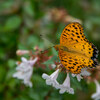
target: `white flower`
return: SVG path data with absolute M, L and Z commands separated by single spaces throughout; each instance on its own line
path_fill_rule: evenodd
M 72 77 L 76 77 L 79 82 L 82 81 L 80 80 L 84 78 L 80 75 L 82 74 L 72 74 Z
M 95 100 L 100 100 L 100 85 L 97 80 L 95 80 L 96 88 L 96 93 L 92 94 L 91 98 Z
M 83 76 L 90 76 L 92 74 L 86 70 L 88 69 L 86 68 L 82 68 L 81 73 L 79 73 Z
M 74 92 L 73 88 L 70 87 L 70 80 L 69 73 L 67 73 L 67 76 L 65 80 L 62 85 L 60 85 L 59 89 L 60 89 L 59 93 L 62 94 L 65 92 L 67 92 L 71 94 L 74 94 Z
M 87 68 L 84 68 L 82 69 L 80 74 L 72 74 L 73 78 L 74 77 L 76 76 L 78 81 L 80 82 L 82 78 L 83 79 L 82 75 L 83 76 L 90 76 L 90 73 L 85 69 Z
M 23 80 L 23 83 L 28 86 L 32 87 L 32 82 L 30 81 L 33 71 L 33 66 L 36 62 L 38 60 L 37 56 L 34 60 L 27 60 L 26 58 L 22 57 L 21 60 L 22 60 L 21 64 L 18 65 L 16 69 L 17 71 L 17 72 L 13 74 L 13 77 Z
M 56 66 L 55 64 L 51 64 L 51 66 L 53 69 L 57 67 Z
M 46 79 L 46 83 L 47 85 L 51 85 L 57 89 L 58 89 L 59 85 L 59 84 L 56 79 L 57 79 L 60 69 L 57 69 L 57 70 L 50 75 L 50 76 L 44 73 L 42 76 L 43 79 Z

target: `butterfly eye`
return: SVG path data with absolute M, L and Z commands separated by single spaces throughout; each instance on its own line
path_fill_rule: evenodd
M 59 45 L 55 45 L 54 47 L 56 50 L 57 52 L 59 49 Z

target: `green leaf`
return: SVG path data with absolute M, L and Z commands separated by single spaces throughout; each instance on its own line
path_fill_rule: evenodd
M 3 82 L 5 78 L 6 74 L 6 70 L 5 70 L 4 66 L 0 66 L 0 75 L 1 73 L 0 78 L 0 82 Z
M 9 68 L 13 68 L 16 63 L 13 59 L 9 59 L 11 60 L 8 60 L 8 64 Z
M 9 7 L 10 9 L 13 4 L 13 2 L 9 1 L 11 2 L 5 1 L 7 2 L 0 2 L 0 12 L 7 9 L 8 11 Z
M 16 29 L 20 26 L 21 22 L 21 18 L 18 16 L 13 16 L 9 18 L 8 19 L 5 25 L 4 29 L 7 31 L 12 31 Z
M 29 46 L 32 48 L 35 46 L 39 44 L 39 40 L 37 36 L 30 35 L 27 40 L 28 41 L 27 44 Z
M 74 89 L 78 89 L 82 90 L 81 83 L 82 82 L 77 82 L 79 81 L 75 78 L 77 77 L 73 77 L 70 75 L 71 79 L 71 82 L 74 88 Z
M 30 3 L 28 1 L 27 6 L 24 6 L 24 11 L 29 15 L 33 17 L 34 16 L 34 12 Z

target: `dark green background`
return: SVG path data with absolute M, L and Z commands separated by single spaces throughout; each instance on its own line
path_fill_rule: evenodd
M 21 58 L 17 56 L 16 55 L 16 50 L 19 49 L 27 49 L 31 50 L 37 45 L 41 48 L 45 48 L 45 44 L 39 35 L 42 32 L 47 31 L 48 38 L 53 41 L 54 43 L 57 38 L 57 36 L 59 40 L 58 34 L 60 34 L 62 30 L 65 26 L 65 24 L 61 22 L 57 23 L 56 23 L 52 21 L 48 22 L 44 19 L 46 21 L 43 21 L 44 16 L 46 15 L 45 10 L 47 9 L 62 8 L 66 10 L 69 15 L 81 20 L 82 20 L 84 28 L 85 33 L 88 39 L 96 45 L 99 50 L 100 50 L 100 0 L 0 0 L 0 100 L 86 100 L 91 100 L 91 94 L 95 92 L 95 85 L 92 81 L 90 84 L 87 84 L 85 80 L 82 80 L 80 83 L 75 80 L 71 79 L 71 83 L 75 89 L 75 95 L 72 95 L 65 93 L 61 95 L 58 91 L 50 86 L 47 86 L 41 76 L 43 72 L 49 73 L 49 74 L 53 72 L 53 71 L 47 68 L 46 70 L 41 68 L 34 68 L 34 72 L 32 77 L 33 87 L 33 88 L 26 87 L 20 82 L 22 81 L 12 78 L 12 76 L 15 71 L 16 66 L 15 62 Z M 56 53 L 52 52 L 51 51 L 51 55 Z M 93 37 L 96 33 L 97 37 Z M 61 74 L 61 78 L 65 76 L 62 76 Z M 47 99 L 46 98 L 47 94 L 48 95 Z M 100 61 L 100 57 L 99 55 L 99 59 Z M 25 57 L 29 58 L 28 56 Z M 55 31 L 55 36 L 54 34 Z

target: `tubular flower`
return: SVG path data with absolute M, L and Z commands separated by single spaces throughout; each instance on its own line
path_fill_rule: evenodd
M 100 100 L 100 85 L 97 80 L 94 81 L 96 85 L 96 93 L 92 94 L 91 98 L 95 100 Z
M 70 80 L 69 73 L 67 73 L 67 76 L 62 85 L 61 84 L 59 89 L 60 89 L 59 93 L 62 94 L 65 92 L 68 92 L 70 94 L 74 94 L 74 92 L 73 88 L 70 87 Z
M 80 83 L 81 79 L 83 79 L 82 75 L 83 76 L 90 76 L 90 73 L 85 69 L 87 68 L 84 68 L 82 69 L 80 74 L 72 74 L 72 77 L 77 77 L 77 79 Z
M 38 58 L 36 57 L 35 59 L 31 60 L 27 60 L 27 59 L 23 57 L 21 58 L 22 62 L 18 65 L 17 63 L 17 69 L 16 67 L 17 72 L 13 74 L 13 77 L 23 80 L 23 83 L 28 86 L 32 87 L 32 82 L 30 81 L 33 71 L 33 65 L 37 62 Z
M 46 80 L 46 84 L 49 85 L 51 85 L 57 89 L 58 89 L 59 85 L 59 82 L 58 84 L 57 79 L 60 69 L 58 69 L 50 75 L 48 75 L 44 73 L 43 72 L 42 78 Z

